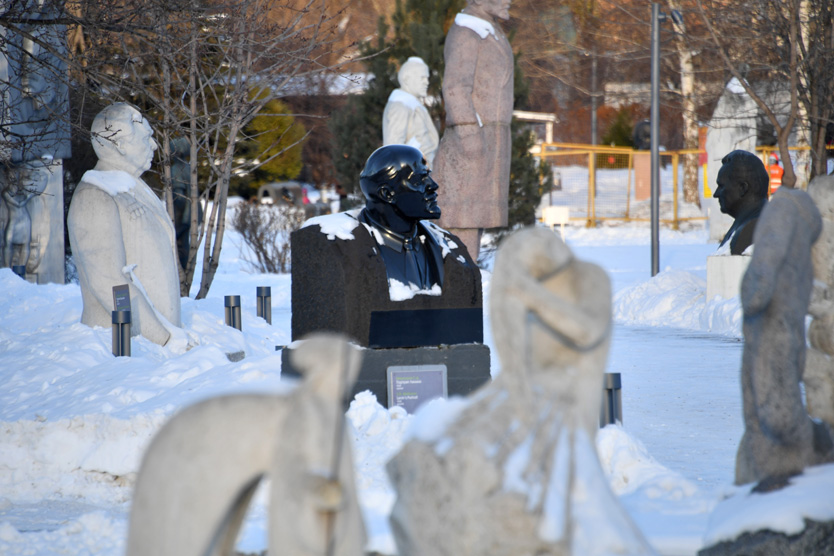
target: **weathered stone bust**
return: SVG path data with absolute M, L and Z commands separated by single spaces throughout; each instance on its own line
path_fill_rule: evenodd
M 460 314 L 450 315 L 442 311 L 472 310 L 471 321 L 476 324 L 481 317 L 481 290 L 480 271 L 465 251 L 460 240 L 429 222 L 441 216 L 437 201 L 438 184 L 434 182 L 419 150 L 405 145 L 388 145 L 377 149 L 369 158 L 360 176 L 360 184 L 367 203 L 363 209 L 309 219 L 302 228 L 292 234 L 292 338 L 296 339 L 313 331 L 327 330 L 345 333 L 361 345 L 375 347 L 407 347 L 457 343 L 482 342 L 481 326 L 465 341 L 455 341 L 452 328 L 442 323 Z M 422 326 L 415 326 L 415 315 L 427 318 Z
M 595 436 L 598 429 L 602 379 L 611 339 L 611 286 L 607 275 L 599 266 L 576 259 L 557 234 L 543 228 L 528 228 L 505 239 L 496 256 L 490 301 L 493 334 L 502 365 L 502 374 L 455 406 L 437 406 L 434 411 L 451 410 L 450 414 L 432 416 L 449 425 L 430 437 L 411 438 L 387 466 L 398 497 L 390 518 L 400 555 L 509 556 L 524 554 L 650 554 L 654 553 L 611 492 L 596 455 Z
M 439 136 L 430 115 L 421 100 L 426 97 L 429 83 L 429 68 L 420 57 L 410 57 L 401 67 L 398 73 L 398 80 L 400 87 L 391 92 L 383 114 L 383 145 L 404 144 L 418 148 L 425 158 L 427 167 L 431 168 L 439 142 Z
M 723 238 L 720 247 L 729 241 L 731 255 L 740 255 L 752 244 L 757 221 L 767 201 L 769 182 L 769 176 L 761 160 L 755 155 L 747 151 L 737 150 L 726 155 L 722 160 L 722 165 L 716 180 L 717 188 L 713 195 L 719 201 L 720 211 L 734 218 L 734 223 Z
M 158 344 L 185 350 L 188 338 L 180 326 L 180 289 L 174 228 L 164 204 L 140 177 L 150 167 L 157 144 L 152 137 L 153 132 L 148 122 L 135 107 L 120 102 L 105 108 L 95 118 L 92 125 L 92 144 L 99 159 L 95 168 L 85 173 L 73 196 L 68 215 L 68 232 L 82 292 L 83 310 L 81 322 L 90 326 L 110 327 L 113 307 L 112 287 L 126 283 L 130 289 L 132 335 L 141 335 Z

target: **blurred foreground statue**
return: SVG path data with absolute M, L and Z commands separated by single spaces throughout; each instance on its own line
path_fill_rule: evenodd
M 753 256 L 741 284 L 744 344 L 741 374 L 745 431 L 737 452 L 735 482 L 741 484 L 785 477 L 802 472 L 804 467 L 834 460 L 834 446 L 827 426 L 811 420 L 803 403 L 800 382 L 806 358 L 805 319 L 812 291 L 813 277 L 811 249 L 822 230 L 822 218 L 811 197 L 803 191 L 784 187 L 778 189 L 762 212 L 756 227 Z
M 511 147 L 510 123 L 512 118 L 514 69 L 513 52 L 509 42 L 496 21 L 509 19 L 510 0 L 468 0 L 467 5 L 456 17 L 447 35 L 444 48 L 445 70 L 443 80 L 443 95 L 446 112 L 446 127 L 439 147 L 434 169 L 440 188 L 440 204 L 444 212 L 440 225 L 462 239 L 473 260 L 477 261 L 483 228 L 507 227 Z
M 81 288 L 83 303 L 82 323 L 91 326 L 110 327 L 113 307 L 113 287 L 124 284 L 129 285 L 131 310 L 131 334 L 144 336 L 155 343 L 184 351 L 188 342 L 186 332 L 180 328 L 180 287 L 174 227 L 164 204 L 140 177 L 150 166 L 157 146 L 148 122 L 135 107 L 120 102 L 105 108 L 95 118 L 92 125 L 92 144 L 99 159 L 95 168 L 85 173 L 72 198 L 67 221 L 69 236 Z
M 351 440 L 345 422 L 342 400 L 356 378 L 362 354 L 336 335 L 318 335 L 311 337 L 293 352 L 294 366 L 303 373 L 299 386 L 287 395 L 230 395 L 204 401 L 179 412 L 159 431 L 146 452 L 136 484 L 131 511 L 126 556 L 232 556 L 241 524 L 256 488 L 264 477 L 271 479 L 268 553 L 298 556 L 361 556 L 364 552 L 365 534 L 355 489 Z
M 654 554 L 611 491 L 596 454 L 595 437 L 598 428 L 603 376 L 611 338 L 611 291 L 609 278 L 599 266 L 576 260 L 557 234 L 542 228 L 528 228 L 504 240 L 496 257 L 491 294 L 491 318 L 495 345 L 502 362 L 502 374 L 467 398 L 463 408 L 450 402 L 449 425 L 431 438 L 411 439 L 387 467 L 398 496 L 391 518 L 400 555 L 464 555 L 574 554 Z
M 812 315 L 813 319 L 808 330 L 810 348 L 808 352 L 803 377 L 805 385 L 806 403 L 810 415 L 826 422 L 830 428 L 834 431 L 834 176 L 819 176 L 809 184 L 808 191 L 821 214 L 822 220 L 822 232 L 812 249 L 812 258 L 815 280 L 808 312 Z
M 398 73 L 399 88 L 395 89 L 390 95 L 383 113 L 383 145 L 405 144 L 419 149 L 425 158 L 427 167 L 431 169 L 439 141 L 439 135 L 429 114 L 421 101 L 426 97 L 429 81 L 429 68 L 420 57 L 410 57 L 401 67 Z

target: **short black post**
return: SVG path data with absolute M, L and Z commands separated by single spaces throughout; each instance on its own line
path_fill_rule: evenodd
M 600 412 L 600 428 L 609 424 L 622 423 L 623 419 L 622 414 L 621 383 L 621 377 L 620 373 L 604 373 L 602 408 Z
M 265 287 L 256 287 L 257 303 L 257 316 L 262 317 L 269 324 L 271 324 L 271 287 L 265 286 Z
M 112 333 L 112 351 L 114 356 L 131 356 L 131 313 L 129 310 L 111 311 Z
M 225 297 L 225 324 L 242 331 L 240 297 L 239 295 L 229 295 Z
M 25 279 L 26 269 L 25 265 L 14 265 L 10 267 L 13 272 L 13 273 L 24 279 Z

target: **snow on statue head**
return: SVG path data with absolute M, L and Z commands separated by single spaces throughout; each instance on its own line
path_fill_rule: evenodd
M 91 127 L 92 146 L 99 160 L 96 170 L 122 170 L 137 178 L 150 168 L 154 152 L 157 148 L 157 142 L 152 138 L 153 132 L 148 122 L 136 108 L 126 103 L 117 103 L 104 108 L 95 118 Z
M 429 68 L 421 58 L 417 57 L 409 57 L 402 65 L 398 73 L 398 83 L 402 89 L 418 98 L 426 97 L 429 83 Z

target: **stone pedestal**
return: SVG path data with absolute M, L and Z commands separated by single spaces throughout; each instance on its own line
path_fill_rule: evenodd
M 388 368 L 393 367 L 421 367 L 431 365 L 443 365 L 446 370 L 448 396 L 465 396 L 490 380 L 490 352 L 488 347 L 482 344 L 457 344 L 428 347 L 385 349 L 366 349 L 362 351 L 363 357 L 359 376 L 347 401 L 348 405 L 358 392 L 369 390 L 376 396 L 378 402 L 385 407 L 390 407 L 388 392 Z M 293 348 L 285 348 L 282 352 L 282 376 L 299 377 L 298 373 L 290 361 Z
M 741 255 L 718 255 L 707 257 L 707 284 L 706 297 L 707 303 L 717 295 L 727 299 L 739 296 L 741 280 L 751 260 L 751 256 Z

